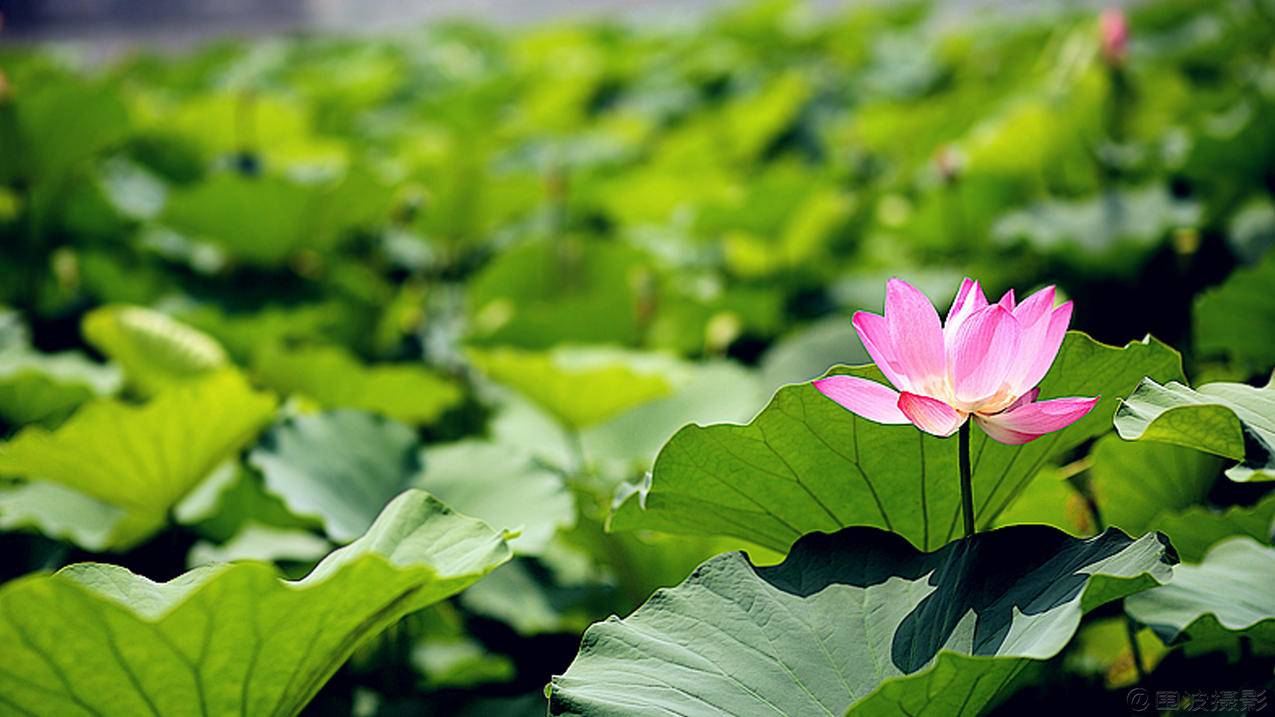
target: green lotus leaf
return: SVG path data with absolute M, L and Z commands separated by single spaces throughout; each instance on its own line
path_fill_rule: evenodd
M 834 534 L 814 533 L 797 540 L 783 564 L 756 568 L 740 552 L 720 555 L 704 563 L 678 587 L 658 591 L 630 617 L 594 624 L 584 635 L 579 656 L 550 686 L 551 715 L 612 715 L 879 714 L 979 714 L 1002 694 L 1016 673 L 1033 661 L 1053 657 L 1070 641 L 1085 611 L 1168 580 L 1175 557 L 1161 537 L 1153 534 L 1135 540 L 1114 529 L 1090 539 L 1076 539 L 1047 526 L 1011 526 L 953 542 L 932 553 L 919 552 L 902 537 L 873 528 L 852 526 Z
M 5 164 L 13 163 L 13 168 L 4 172 L 17 171 L 31 179 L 58 181 L 101 151 L 122 139 L 129 131 L 129 114 L 118 93 L 105 83 L 85 81 L 63 75 L 30 85 L 30 93 L 24 92 L 21 102 L 15 103 L 15 118 L 18 132 L 17 145 L 11 148 L 17 154 L 9 156 Z
M 1184 510 L 1205 500 L 1213 484 L 1220 474 L 1221 461 L 1212 456 L 1183 447 L 1146 442 L 1128 442 L 1110 434 L 1098 440 L 1091 453 L 1090 486 L 1104 522 L 1133 534 L 1153 529 L 1164 530 L 1159 521 L 1162 516 Z
M 546 353 L 510 348 L 472 349 L 469 355 L 475 366 L 489 377 L 518 391 L 569 428 L 576 430 L 598 424 L 637 406 L 669 395 L 673 389 L 657 370 L 663 365 L 661 357 L 601 349 L 560 349 Z
M 502 252 L 466 285 L 466 295 L 473 312 L 470 330 L 474 339 L 489 345 L 503 344 L 545 350 L 561 342 L 635 344 L 641 339 L 642 324 L 640 283 L 654 279 L 650 258 L 637 249 L 615 242 L 588 242 L 575 236 L 557 242 L 527 241 Z
M 482 685 L 510 681 L 515 675 L 515 666 L 508 657 L 487 651 L 481 643 L 466 637 L 429 639 L 418 642 L 411 654 L 413 666 L 422 674 L 424 686 L 428 689 L 451 688 L 471 688 Z
M 365 365 L 336 345 L 295 349 L 268 349 L 259 354 L 254 367 L 265 385 L 283 393 L 297 393 L 310 397 L 326 408 L 348 408 L 378 413 L 409 424 L 424 424 L 433 422 L 463 398 L 455 383 L 436 374 L 421 364 L 404 363 Z
M 582 518 L 573 530 L 560 532 L 556 540 L 537 556 L 514 559 L 460 597 L 460 603 L 469 613 L 501 621 L 523 637 L 545 634 L 579 634 L 594 620 L 614 610 L 616 605 L 633 606 L 641 603 L 653 590 L 679 582 L 702 561 L 725 551 L 744 550 L 756 564 L 773 564 L 784 557 L 735 538 L 712 536 L 680 536 L 652 533 L 606 534 L 588 512 L 591 506 L 584 507 Z
M 575 524 L 575 503 L 559 475 L 544 468 L 528 453 L 513 446 L 474 440 L 421 448 L 414 431 L 399 423 L 379 416 L 351 411 L 335 411 L 289 418 L 269 430 L 249 456 L 249 463 L 262 472 L 265 489 L 282 500 L 291 514 L 317 519 L 329 537 L 338 542 L 351 541 L 370 525 L 385 502 L 407 487 L 423 488 L 455 508 L 499 528 L 517 532 L 510 545 L 522 555 L 542 552 L 558 528 Z
M 307 140 L 311 135 L 306 107 L 296 100 L 275 94 L 255 93 L 248 99 L 238 92 L 224 91 L 194 93 L 172 111 L 154 119 L 161 121 L 163 130 L 181 141 L 188 151 L 201 153 L 206 161 L 244 149 L 241 130 L 236 128 L 236 119 L 248 110 L 252 113 L 254 139 L 262 145 L 263 151 L 270 153 L 282 146 Z
M 406 489 L 419 468 L 416 434 L 406 426 L 383 417 L 352 411 L 336 411 L 327 413 L 287 418 L 267 432 L 247 460 L 263 474 L 266 489 L 281 498 L 290 511 L 298 516 L 319 518 L 330 538 L 339 542 L 352 541 L 366 530 L 389 499 Z
M 517 532 L 517 536 L 510 538 L 510 545 L 518 555 L 533 555 L 543 552 L 559 529 L 571 528 L 576 522 L 576 503 L 559 474 L 544 467 L 530 453 L 508 445 L 476 440 L 426 447 L 419 456 L 424 470 L 415 477 L 413 485 L 426 490 L 457 509 L 482 520 L 495 527 Z
M 1275 284 L 1275 252 L 1269 252 L 1263 261 L 1255 267 L 1237 269 L 1221 286 L 1202 292 L 1195 300 L 1192 314 L 1195 345 L 1200 353 L 1206 355 L 1228 355 L 1259 369 L 1265 369 L 1275 363 L 1275 297 L 1272 288 Z
M 249 522 L 230 540 L 220 545 L 201 540 L 192 546 L 187 559 L 188 567 L 194 568 L 202 565 L 247 560 L 270 562 L 292 561 L 306 563 L 320 560 L 330 552 L 332 546 L 327 540 L 307 530 L 281 528 Z
M 671 386 L 669 394 L 634 407 L 579 432 L 580 445 L 587 460 L 616 475 L 624 475 L 636 469 L 647 470 L 659 449 L 678 429 L 689 422 L 745 421 L 767 397 L 756 372 L 731 361 L 690 362 L 654 355 L 643 355 L 643 371 L 657 374 Z M 577 458 L 558 421 L 529 400 L 511 392 L 501 398 L 497 412 L 488 424 L 493 440 L 504 445 L 516 446 L 550 465 L 568 467 Z
M 406 615 L 459 592 L 510 557 L 501 536 L 481 522 L 456 514 L 422 491 L 408 491 L 391 502 L 363 538 L 325 557 L 304 579 L 282 581 L 272 567 L 256 562 L 223 564 L 197 569 L 160 584 L 116 566 L 92 563 L 72 565 L 54 574 L 27 576 L 0 588 L 0 702 L 13 712 L 39 714 L 296 715 L 358 646 Z
M 1041 254 L 1054 257 L 1079 269 L 1094 273 L 1127 274 L 1137 269 L 1151 252 L 1175 229 L 1199 225 L 1201 208 L 1196 202 L 1175 198 L 1166 187 L 1150 185 L 1137 189 L 1113 191 L 1089 198 L 1073 201 L 1046 200 L 1027 209 L 1009 214 L 997 222 L 993 231 L 998 241 L 1005 246 L 1023 239 Z
M 335 341 L 354 341 L 358 331 L 355 307 L 334 301 L 282 305 L 271 304 L 254 306 L 252 311 L 230 312 L 211 304 L 198 304 L 184 307 L 173 314 L 180 320 L 205 332 L 220 342 L 237 361 L 250 365 L 258 352 L 279 345 L 288 345 L 324 339 Z
M 1244 264 L 1258 264 L 1275 243 L 1275 202 L 1263 194 L 1250 199 L 1231 216 L 1226 237 L 1228 247 Z M 1203 350 L 1210 342 L 1202 342 L 1202 330 L 1207 331 L 1203 324 L 1201 305 L 1204 295 L 1217 298 L 1218 294 L 1228 294 L 1232 291 L 1227 286 L 1237 284 L 1240 276 L 1252 277 L 1263 270 L 1234 272 L 1222 287 L 1204 292 L 1196 298 L 1194 315 L 1196 344 Z M 1269 308 L 1273 305 L 1268 301 L 1261 301 L 1267 297 L 1246 292 L 1251 303 L 1244 303 L 1246 314 L 1255 306 Z M 1263 268 L 1269 277 L 1270 267 L 1275 265 L 1274 260 L 1267 262 Z M 1275 362 L 1275 354 L 1268 351 L 1261 354 L 1271 357 L 1267 363 Z M 1210 318 L 1219 318 L 1222 314 L 1210 311 Z M 1245 282 L 1250 291 L 1256 282 Z M 1243 336 L 1250 339 L 1259 337 Z M 1274 328 L 1275 324 L 1266 324 Z
M 129 384 L 145 396 L 153 395 L 168 386 L 215 371 L 228 365 L 228 359 L 222 347 L 211 337 L 162 313 L 138 306 L 115 305 L 98 308 L 85 315 L 82 321 L 82 330 L 85 340 L 122 367 Z
M 143 539 L 163 526 L 164 516 L 148 511 L 129 511 L 59 484 L 43 481 L 24 481 L 0 489 L 0 529 L 11 530 L 31 528 L 49 537 L 66 540 L 86 549 L 99 552 L 112 548 L 125 548 Z
M 1215 644 L 1240 635 L 1246 635 L 1265 650 L 1275 649 L 1275 549 L 1245 536 L 1232 538 L 1213 546 L 1198 565 L 1184 564 L 1174 568 L 1173 579 L 1167 584 L 1127 598 L 1125 608 L 1127 613 L 1153 630 L 1168 644 L 1196 641 Z
M 1116 431 L 1127 440 L 1147 440 L 1183 446 L 1241 462 L 1225 472 L 1234 481 L 1275 480 L 1275 375 L 1265 387 L 1259 388 L 1237 383 L 1210 383 L 1195 389 L 1177 382 L 1161 385 L 1150 377 L 1141 382 L 1127 399 L 1122 400 L 1115 416 Z
M 1183 560 L 1199 561 L 1210 546 L 1232 535 L 1246 535 L 1266 539 L 1270 534 L 1271 522 L 1275 517 L 1275 495 L 1269 495 L 1252 506 L 1234 506 L 1221 510 L 1207 506 L 1208 495 L 1221 474 L 1223 462 L 1214 456 L 1185 447 L 1155 442 L 1126 442 L 1113 434 L 1099 439 L 1091 453 L 1090 486 L 1103 521 L 1132 533 L 1155 530 L 1167 535 Z
M 769 391 L 790 383 L 796 383 L 819 376 L 848 359 L 863 362 L 871 361 L 865 350 L 847 335 L 849 323 L 844 316 L 834 316 L 817 321 L 785 336 L 773 344 L 762 357 L 760 367 L 762 382 Z
M 124 511 L 131 526 L 145 525 L 147 529 L 128 529 L 127 539 L 109 540 L 114 545 L 136 541 L 164 523 L 173 508 L 221 462 L 236 455 L 273 418 L 275 397 L 252 390 L 239 374 L 227 371 L 168 389 L 144 405 L 137 406 L 106 399 L 86 405 L 53 432 L 34 425 L 0 446 L 0 475 L 20 476 L 34 482 L 26 488 L 26 505 L 55 510 L 58 502 L 46 488 L 32 489 L 35 482 L 48 482 L 61 486 L 69 514 L 45 518 L 47 524 L 72 525 L 89 511 L 104 516 L 113 508 Z M 101 541 L 90 541 L 89 547 L 102 547 Z M 72 499 L 64 494 L 69 490 L 80 495 Z
M 909 425 L 883 425 L 862 419 L 839 407 L 807 383 L 781 388 L 767 407 L 746 425 L 686 426 L 671 438 L 658 455 L 652 472 L 640 486 L 627 486 L 619 493 L 610 520 L 610 528 L 733 535 L 782 552 L 803 533 L 867 524 L 896 532 L 923 549 L 937 548 L 959 534 L 960 517 L 956 441 L 934 438 Z M 1041 384 L 1042 398 L 1098 395 L 1104 398 L 1088 416 L 1064 429 L 1022 446 L 1005 446 L 980 433 L 972 439 L 974 501 L 979 526 L 991 526 L 1043 467 L 1083 442 L 1109 429 L 1117 398 L 1146 376 L 1177 377 L 1182 373 L 1179 354 L 1153 338 L 1118 348 L 1097 343 L 1082 333 L 1069 333 L 1054 365 Z M 884 381 L 877 369 L 870 366 L 832 370 Z
M 242 177 L 223 172 L 197 184 L 172 193 L 162 218 L 168 226 L 194 239 L 214 244 L 249 262 L 265 265 L 280 263 L 304 243 L 305 237 L 301 232 L 312 206 L 308 193 L 302 185 L 271 177 Z
M 769 394 L 756 372 L 734 362 L 716 361 L 699 363 L 673 362 L 658 372 L 671 386 L 671 393 L 626 411 L 583 432 L 580 438 L 585 454 L 593 460 L 612 460 L 619 466 L 639 466 L 645 471 L 663 444 L 680 428 L 690 422 L 744 421 Z
M 999 527 L 1020 524 L 1039 524 L 1052 526 L 1077 537 L 1089 536 L 1096 532 L 1096 525 L 1089 507 L 1083 495 L 1066 479 L 1062 468 L 1047 465 L 1033 478 L 1010 506 L 997 517 L 994 526 Z
M 55 426 L 88 400 L 117 393 L 122 382 L 119 371 L 114 367 L 101 365 L 76 352 L 45 354 L 27 350 L 0 351 L 0 418 L 16 425 L 39 423 L 49 426 Z
M 510 681 L 516 674 L 514 663 L 508 656 L 489 650 L 466 632 L 464 616 L 451 603 L 441 603 L 412 616 L 409 629 L 416 640 L 411 648 L 409 659 L 412 666 L 421 677 L 421 687 L 432 690 L 447 688 L 470 688 L 485 684 Z M 465 592 L 493 578 L 489 575 Z M 543 714 L 544 702 L 541 696 L 540 705 Z
M 1121 616 L 1098 619 L 1083 625 L 1065 656 L 1064 661 L 1068 671 L 1102 678 L 1108 689 L 1133 686 L 1139 681 L 1139 673 L 1135 666 L 1126 620 Z M 1166 647 L 1150 629 L 1142 628 L 1135 632 L 1144 674 L 1152 672 L 1168 651 Z
M 1155 530 L 1168 536 L 1179 556 L 1186 561 L 1199 561 L 1211 545 L 1235 534 L 1267 539 L 1275 512 L 1275 494 L 1264 497 L 1257 504 L 1220 509 L 1207 505 L 1208 495 L 1221 474 L 1222 461 L 1214 456 L 1179 446 L 1148 442 L 1127 442 L 1110 433 L 1098 439 L 1087 458 L 1066 467 L 1086 469 L 1092 506 L 1078 490 L 1058 474 L 1064 469 L 1043 469 L 1011 506 L 998 517 L 999 526 L 1026 523 L 1051 525 L 1077 536 L 1090 535 L 1099 527 L 1110 524 L 1132 534 Z
M 579 635 L 604 608 L 600 598 L 606 594 L 600 582 L 563 585 L 552 571 L 527 559 L 516 559 L 498 569 L 486 580 L 461 596 L 460 603 L 469 613 L 502 622 L 519 635 L 564 634 Z
M 1233 506 L 1220 510 L 1201 505 L 1192 506 L 1180 511 L 1160 515 L 1155 523 L 1155 527 L 1169 536 L 1183 561 L 1198 562 L 1202 560 L 1210 547 L 1231 536 L 1247 536 L 1269 543 L 1275 538 L 1275 493 L 1268 493 L 1253 506 Z
M 173 190 L 161 218 L 165 225 L 195 240 L 207 242 L 248 263 L 267 267 L 278 266 L 300 250 L 324 251 L 335 245 L 349 226 L 372 220 L 380 212 L 385 193 L 365 173 L 355 172 L 331 181 L 304 183 L 273 176 L 248 176 L 222 171 L 200 182 Z
M 252 525 L 323 532 L 322 522 L 316 519 L 298 516 L 291 512 L 283 500 L 266 490 L 264 478 L 245 461 L 221 466 L 201 483 L 174 509 L 173 514 L 177 522 L 191 527 L 202 536 L 217 543 L 227 543 Z

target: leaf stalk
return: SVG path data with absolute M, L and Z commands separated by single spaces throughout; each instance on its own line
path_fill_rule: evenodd
M 972 479 L 970 459 L 970 443 L 971 421 L 967 420 L 959 429 L 959 456 L 960 484 L 965 533 L 966 538 L 974 535 L 976 531 L 972 489 Z

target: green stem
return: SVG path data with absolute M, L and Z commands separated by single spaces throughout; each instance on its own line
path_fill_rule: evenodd
M 584 478 L 587 465 L 585 453 L 581 437 L 579 431 L 569 426 L 563 426 L 569 454 L 573 464 L 568 469 L 571 478 L 578 481 Z
M 1137 626 L 1132 618 L 1126 613 L 1124 617 L 1125 626 L 1137 677 L 1138 684 L 1143 683 L 1146 678 L 1140 646 L 1137 637 Z
M 965 532 L 966 537 L 972 536 L 976 531 L 972 489 L 972 479 L 970 459 L 970 421 L 968 420 L 959 428 L 959 451 L 960 483 Z

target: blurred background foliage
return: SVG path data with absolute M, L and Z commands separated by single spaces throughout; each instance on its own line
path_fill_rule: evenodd
M 539 689 L 568 663 L 588 622 L 635 608 L 654 588 L 679 582 L 703 557 L 743 545 L 733 540 L 603 532 L 616 487 L 642 477 L 662 442 L 684 423 L 748 419 L 777 387 L 866 359 L 846 320 L 854 309 L 881 310 L 883 280 L 899 274 L 944 302 L 963 274 L 981 278 L 991 294 L 1054 283 L 1077 304 L 1074 326 L 1113 344 L 1152 334 L 1183 351 L 1192 381 L 1262 379 L 1275 360 L 1275 8 L 1263 0 L 1152 2 L 1128 8 L 1128 43 L 1106 36 L 1092 12 L 936 25 L 923 4 L 883 4 L 824 13 L 793 2 L 764 0 L 681 27 L 574 21 L 508 31 L 457 21 L 389 37 L 284 37 L 215 44 L 176 56 L 137 54 L 94 66 L 51 48 L 0 47 L 0 305 L 0 428 L 11 435 L 0 470 L 13 477 L 0 494 L 4 578 L 96 557 L 162 580 L 204 561 L 246 556 L 275 561 L 293 575 L 364 530 L 388 499 L 407 486 L 424 487 L 458 510 L 521 531 L 514 561 L 451 602 L 410 618 L 361 652 L 321 694 L 315 708 L 374 715 L 425 709 L 444 714 L 543 714 Z M 185 460 L 161 466 L 141 448 L 133 466 L 101 464 L 138 411 Z M 1086 533 L 1081 495 L 1054 480 L 1049 498 L 1027 493 L 1015 512 L 1069 523 Z M 1114 628 L 1089 632 L 1056 680 L 1092 685 Z M 1254 504 L 1263 487 L 1200 484 L 1174 508 Z M 86 470 L 40 464 L 56 440 Z

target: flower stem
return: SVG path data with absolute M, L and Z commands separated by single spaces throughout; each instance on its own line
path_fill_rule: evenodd
M 970 537 L 976 532 L 972 489 L 972 480 L 970 458 L 970 427 L 971 421 L 967 420 L 959 429 L 959 455 L 960 483 L 962 502 L 962 509 L 964 520 L 965 536 Z
M 1146 674 L 1143 662 L 1143 658 L 1137 636 L 1138 627 L 1132 618 L 1126 613 L 1124 616 L 1125 627 L 1133 661 L 1138 684 L 1143 683 L 1146 678 Z

